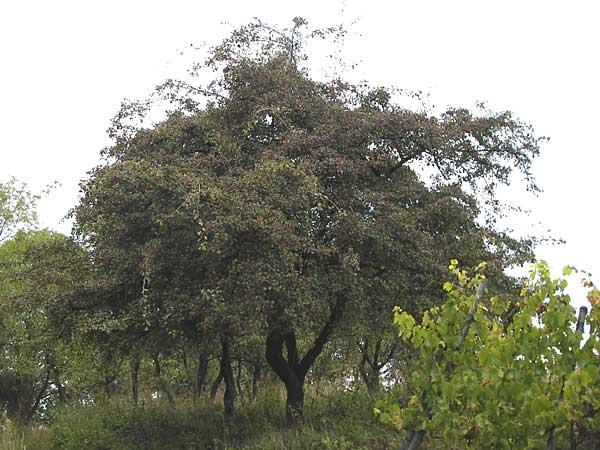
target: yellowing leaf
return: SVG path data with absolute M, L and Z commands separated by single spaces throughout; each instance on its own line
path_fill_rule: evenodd
M 391 417 L 394 427 L 398 430 L 402 430 L 403 426 L 403 420 L 399 412 L 396 412 L 391 415 Z

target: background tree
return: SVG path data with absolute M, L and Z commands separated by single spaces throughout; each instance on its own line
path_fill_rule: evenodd
M 32 193 L 28 188 L 26 184 L 18 182 L 14 177 L 5 183 L 0 182 L 0 242 L 12 237 L 17 230 L 21 228 L 27 228 L 33 226 L 37 223 L 36 203 L 40 196 Z
M 84 278 L 84 270 L 87 256 L 77 244 L 60 234 L 43 231 L 25 233 L 20 231 L 11 239 L 4 242 L 0 247 L 0 315 L 2 326 L 2 351 L 0 400 L 6 409 L 7 416 L 21 423 L 28 423 L 42 410 L 47 409 L 51 404 L 67 401 L 68 392 L 63 376 L 69 360 L 66 344 L 71 334 L 75 314 L 74 307 L 78 287 Z

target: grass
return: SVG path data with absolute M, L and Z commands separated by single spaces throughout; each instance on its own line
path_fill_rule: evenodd
M 2 447 L 2 450 L 232 450 L 381 450 L 400 447 L 400 436 L 395 431 L 379 423 L 373 415 L 372 410 L 373 400 L 361 393 L 343 393 L 317 398 L 308 398 L 306 402 L 306 418 L 303 426 L 292 429 L 285 426 L 284 403 L 275 391 L 256 404 L 240 407 L 232 419 L 225 419 L 219 406 L 208 403 L 198 407 L 158 405 L 142 408 L 124 407 L 115 405 L 66 407 L 58 411 L 54 423 L 44 432 L 24 434 L 16 447 Z
M 5 420 L 1 427 L 0 438 L 0 450 L 50 450 L 50 438 L 48 429 L 36 427 L 34 428 L 25 428 L 17 426 L 9 420 Z

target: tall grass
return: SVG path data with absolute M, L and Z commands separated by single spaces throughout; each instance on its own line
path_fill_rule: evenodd
M 306 404 L 306 420 L 302 427 L 292 429 L 285 427 L 284 404 L 277 394 L 269 395 L 254 405 L 245 405 L 230 419 L 225 418 L 220 407 L 207 403 L 199 407 L 158 405 L 142 408 L 111 406 L 93 406 L 65 408 L 58 412 L 55 422 L 50 429 L 50 448 L 57 450 L 208 450 L 350 450 L 385 449 L 399 446 L 399 437 L 396 432 L 378 423 L 372 413 L 372 400 L 362 394 L 341 394 L 318 398 L 308 398 Z
M 50 450 L 50 443 L 48 428 L 30 427 L 19 426 L 7 419 L 1 426 L 0 437 L 0 450 Z
M 13 422 L 8 419 L 6 419 L 2 425 L 2 428 L 0 444 L 0 450 L 27 450 L 25 443 L 24 433 L 21 428 L 16 426 Z

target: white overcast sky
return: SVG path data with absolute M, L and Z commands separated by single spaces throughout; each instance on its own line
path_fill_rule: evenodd
M 109 143 L 105 131 L 122 98 L 141 98 L 167 76 L 177 76 L 178 50 L 192 43 L 215 43 L 232 28 L 221 23 L 240 25 L 256 17 L 268 22 L 288 25 L 294 16 L 304 16 L 313 27 L 355 22 L 346 51 L 354 61 L 361 61 L 358 74 L 375 84 L 425 90 L 435 106 L 470 106 L 482 99 L 494 110 L 508 109 L 534 126 L 537 134 L 551 137 L 535 166 L 535 174 L 543 193 L 535 200 L 516 189 L 506 195 L 532 210 L 531 216 L 514 218 L 507 224 L 523 234 L 549 228 L 568 243 L 559 247 L 542 246 L 537 253 L 557 268 L 571 264 L 600 275 L 600 239 L 598 229 L 600 145 L 597 138 L 600 98 L 600 3 L 596 1 L 512 1 L 417 0 L 277 1 L 132 1 L 0 0 L 0 181 L 15 176 L 37 190 L 57 180 L 61 185 L 40 205 L 41 224 L 68 233 L 71 224 L 60 220 L 77 200 L 79 180 L 99 161 L 99 150 Z

